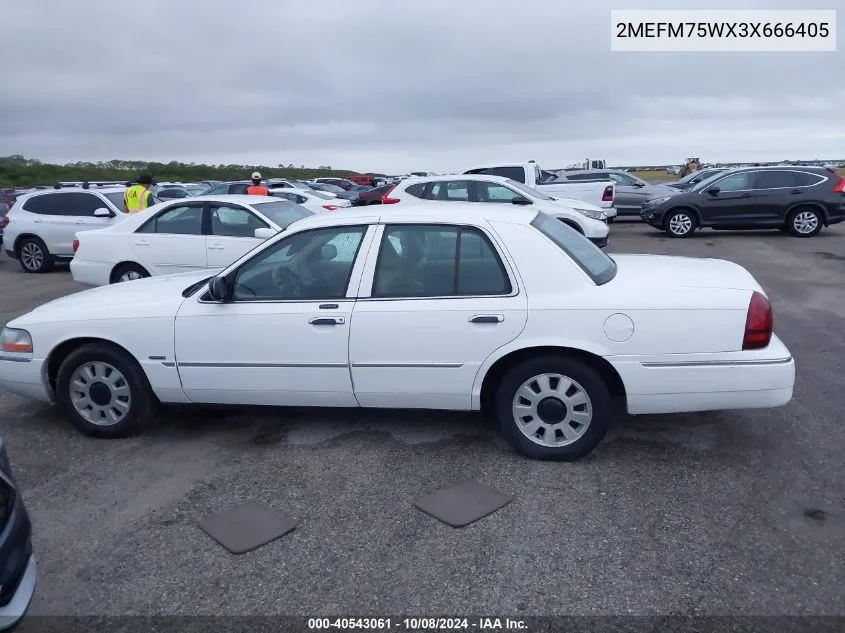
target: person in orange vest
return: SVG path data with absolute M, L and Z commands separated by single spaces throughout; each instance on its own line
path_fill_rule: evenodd
M 151 175 L 143 174 L 138 178 L 137 184 L 128 188 L 124 194 L 124 202 L 125 208 L 129 215 L 134 214 L 155 204 L 155 200 L 149 189 L 152 183 Z
M 246 195 L 262 195 L 269 196 L 270 194 L 269 189 L 265 186 L 261 185 L 262 178 L 260 172 L 254 172 L 251 177 L 252 183 L 246 190 Z

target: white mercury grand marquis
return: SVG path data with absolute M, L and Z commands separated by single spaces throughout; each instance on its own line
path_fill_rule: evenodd
M 58 404 L 79 431 L 102 437 L 126 436 L 143 428 L 159 404 L 186 403 L 480 410 L 496 418 L 505 437 L 521 452 L 533 458 L 574 460 L 591 451 L 621 414 L 653 414 L 783 406 L 792 399 L 795 371 L 793 357 L 773 331 L 772 309 L 763 289 L 746 269 L 724 260 L 644 255 L 608 255 L 573 229 L 543 212 L 454 202 L 445 208 L 424 204 L 358 208 L 301 219 L 225 268 L 143 279 L 88 290 L 47 303 L 8 323 L 0 336 L 0 385 L 15 393 Z

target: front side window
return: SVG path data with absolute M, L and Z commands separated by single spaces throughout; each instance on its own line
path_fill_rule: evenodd
M 385 298 L 422 297 L 474 296 L 510 294 L 512 288 L 504 266 L 489 239 L 478 228 L 435 225 L 397 225 L 385 227 L 375 272 L 372 296 Z
M 476 184 L 477 197 L 479 202 L 485 202 L 512 203 L 515 198 L 520 198 L 521 196 L 511 189 L 503 185 L 497 183 L 478 181 Z
M 104 207 L 103 201 L 98 196 L 87 193 L 67 193 L 57 197 L 61 200 L 63 211 L 62 215 L 81 217 L 91 217 L 96 209 Z
M 119 210 L 123 210 L 125 205 L 124 198 L 124 192 L 113 192 L 111 193 L 104 194 L 105 196 L 114 207 Z
M 218 236 L 239 237 L 246 237 L 251 238 L 255 236 L 255 230 L 261 228 L 270 228 L 267 224 L 250 211 L 240 207 L 220 205 L 211 207 L 211 233 Z
M 235 272 L 233 301 L 268 301 L 340 299 L 345 297 L 357 253 L 367 229 L 367 226 L 345 226 L 316 229 L 300 232 L 280 240 L 245 263 Z
M 135 232 L 142 233 L 173 234 L 183 235 L 203 235 L 203 205 L 189 205 L 168 208 L 149 220 Z
M 616 184 L 622 186 L 635 186 L 639 181 L 632 177 L 628 175 L 619 173 L 610 173 L 609 178 Z
M 745 171 L 736 173 L 725 177 L 712 184 L 722 192 L 749 191 L 755 188 L 755 180 L 756 172 Z
M 246 194 L 246 190 L 251 185 L 244 183 L 236 183 L 228 185 L 228 194 Z
M 442 201 L 469 201 L 469 181 L 440 181 L 433 183 L 428 199 Z
M 205 193 L 204 195 L 225 195 L 229 193 L 229 184 L 223 184 L 215 186 Z
M 616 274 L 616 263 L 605 253 L 581 234 L 564 223 L 551 216 L 541 212 L 530 224 L 544 235 L 563 251 L 598 285 L 606 283 L 613 279 Z

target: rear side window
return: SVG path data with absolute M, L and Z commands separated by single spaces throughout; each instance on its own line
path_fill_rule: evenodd
M 203 205 L 196 206 L 181 206 L 171 207 L 159 213 L 139 228 L 136 232 L 141 233 L 175 234 L 184 235 L 203 235 Z
M 88 193 L 75 192 L 57 194 L 47 194 L 29 199 L 24 205 L 24 210 L 43 215 L 86 217 L 92 216 L 95 210 L 105 206 L 102 200 L 96 196 Z
M 551 216 L 541 212 L 531 223 L 533 227 L 542 233 L 570 257 L 584 272 L 588 274 L 597 285 L 601 285 L 610 281 L 615 277 L 617 268 L 615 263 L 608 255 L 582 235 L 564 223 Z
M 229 194 L 245 194 L 247 189 L 249 185 L 244 183 L 238 183 L 234 184 L 230 184 L 228 190 Z
M 63 208 L 59 201 L 57 200 L 60 196 L 58 194 L 54 195 L 47 194 L 31 197 L 25 201 L 22 208 L 28 212 L 41 215 L 64 215 Z
M 405 189 L 406 193 L 420 199 L 424 198 L 425 183 L 418 183 L 409 186 Z
M 432 184 L 428 198 L 432 200 L 443 201 L 469 201 L 469 181 L 459 181 L 439 181 Z
M 819 175 L 807 172 L 793 172 L 795 176 L 795 186 L 813 186 L 823 182 L 824 178 Z

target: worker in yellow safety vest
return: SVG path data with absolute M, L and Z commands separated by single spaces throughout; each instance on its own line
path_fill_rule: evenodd
M 142 174 L 138 179 L 137 184 L 127 188 L 124 197 L 125 208 L 129 215 L 136 213 L 153 205 L 154 201 L 153 195 L 149 190 L 152 183 L 152 177 L 146 174 Z

